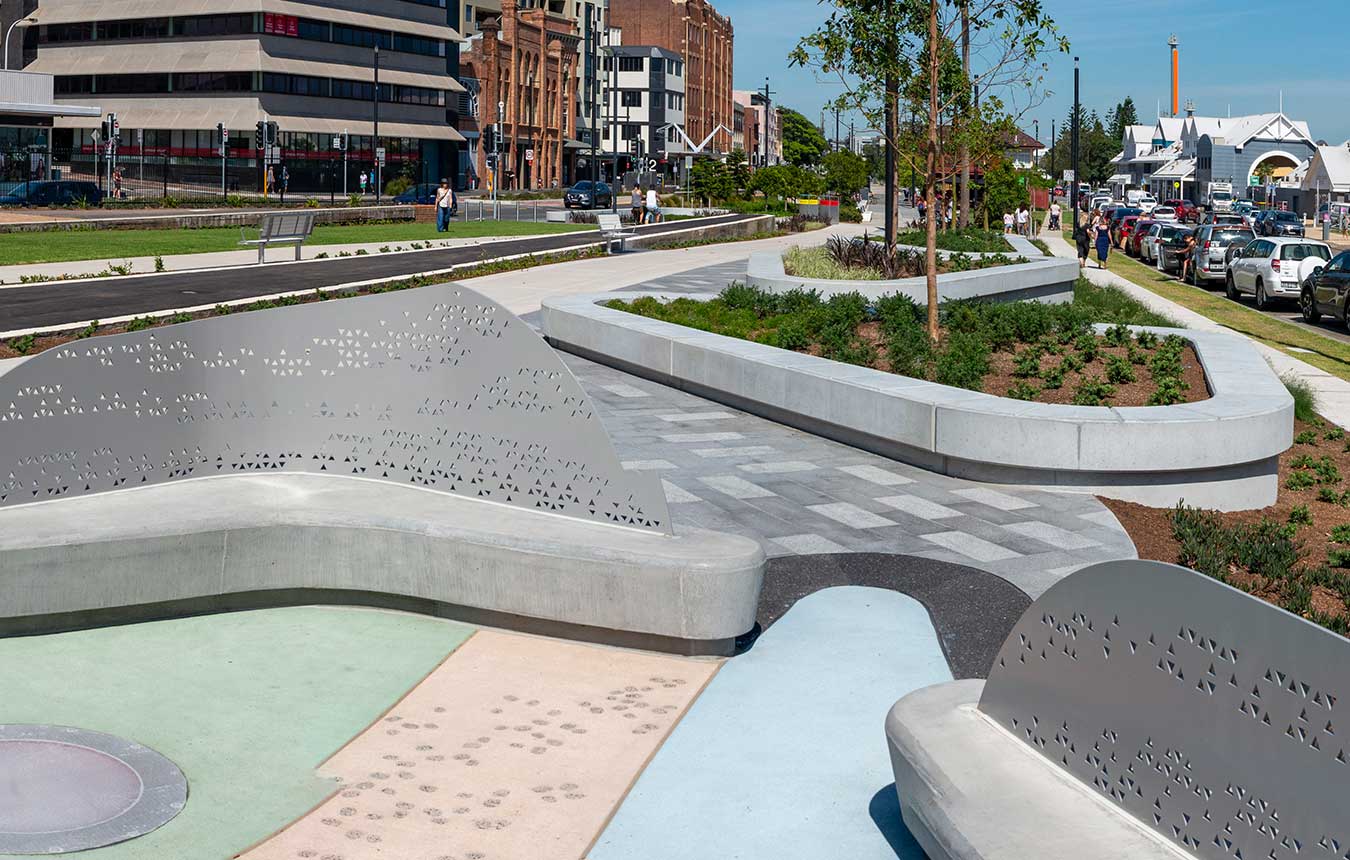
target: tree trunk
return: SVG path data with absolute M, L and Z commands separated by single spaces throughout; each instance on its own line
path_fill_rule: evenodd
M 928 214 L 926 221 L 926 250 L 927 330 L 931 341 L 935 344 L 939 340 L 936 238 L 936 179 L 938 167 L 938 122 L 939 76 L 938 0 L 930 0 L 929 7 L 928 55 L 929 73 L 929 108 L 927 120 L 927 135 L 925 183 L 925 197 Z
M 972 169 L 971 168 L 969 147 L 965 140 L 961 141 L 958 157 L 960 164 L 960 208 L 959 225 L 962 229 L 970 225 L 971 192 L 970 187 Z M 968 87 L 970 74 L 970 49 L 969 4 L 968 0 L 963 0 L 961 7 L 961 44 L 963 73 Z M 956 110 L 960 110 L 960 101 Z
M 899 217 L 897 197 L 899 164 L 897 155 L 899 90 L 898 78 L 893 72 L 886 76 L 884 100 L 885 178 L 884 241 L 888 248 L 895 246 Z M 893 7 L 893 0 L 887 0 L 887 4 L 888 38 L 894 55 L 895 38 L 892 29 L 898 26 L 890 12 Z

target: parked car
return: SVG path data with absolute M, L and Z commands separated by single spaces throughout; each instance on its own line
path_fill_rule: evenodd
M 1120 220 L 1114 235 L 1117 248 L 1126 249 L 1137 224 L 1143 216 L 1140 214 L 1130 214 Z
M 1139 258 L 1142 252 L 1141 243 L 1151 229 L 1157 222 L 1145 216 L 1140 216 L 1133 224 L 1128 241 L 1125 244 L 1124 249 L 1127 255 Z
M 0 198 L 0 206 L 52 206 L 73 205 L 81 201 L 90 206 L 99 206 L 104 198 L 103 193 L 95 183 L 87 181 L 61 180 L 34 180 L 18 184 Z
M 1140 242 L 1140 259 L 1157 264 L 1159 257 L 1158 245 L 1162 243 L 1169 241 L 1179 234 L 1188 232 L 1188 229 L 1174 222 L 1156 222 Z
M 436 201 L 436 193 L 439 187 L 439 183 L 419 183 L 409 188 L 394 198 L 395 202 L 407 204 L 433 205 Z M 451 205 L 452 216 L 457 210 L 458 197 L 453 195 Z
M 1304 320 L 1310 324 L 1318 322 L 1323 314 L 1334 316 L 1344 325 L 1350 325 L 1347 315 L 1347 299 L 1350 295 L 1350 251 L 1343 251 L 1331 259 L 1326 266 L 1316 269 L 1305 279 L 1300 292 L 1300 308 Z
M 1244 224 L 1203 224 L 1197 231 L 1197 242 L 1193 254 L 1192 276 L 1189 282 L 1196 286 L 1212 280 L 1225 281 L 1228 259 L 1227 250 L 1231 246 L 1243 247 L 1255 238 L 1253 232 Z
M 1090 209 L 1099 211 L 1113 204 L 1113 200 L 1110 194 L 1096 194 L 1090 200 Z
M 1246 221 L 1242 215 L 1226 212 L 1206 212 L 1199 223 L 1202 225 L 1236 225 L 1246 227 Z
M 1186 238 L 1192 235 L 1194 231 L 1184 226 L 1177 226 L 1168 234 L 1161 234 L 1154 245 L 1155 263 L 1158 270 L 1165 273 L 1175 271 L 1179 272 L 1181 267 L 1181 260 L 1186 251 Z
M 1121 246 L 1121 231 L 1124 221 L 1131 216 L 1137 216 L 1143 213 L 1138 208 L 1126 206 L 1120 206 L 1111 211 L 1109 218 L 1109 228 L 1113 246 L 1117 247 Z
M 612 189 L 606 182 L 593 183 L 587 179 L 577 183 L 566 191 L 564 198 L 564 207 L 570 209 L 576 207 L 588 209 L 595 208 L 607 208 L 613 206 L 614 198 Z
M 1193 202 L 1178 198 L 1168 199 L 1163 201 L 1162 205 L 1170 207 L 1175 211 L 1177 220 L 1184 223 L 1198 220 L 1199 215 L 1199 211 Z
M 1254 204 L 1248 200 L 1235 200 L 1230 209 L 1231 213 L 1246 216 L 1255 210 Z
M 1274 211 L 1268 210 L 1263 218 L 1258 221 L 1256 231 L 1259 235 L 1268 236 L 1289 236 L 1302 237 L 1304 233 L 1304 225 L 1302 219 L 1297 213 L 1286 211 Z
M 1151 194 L 1145 194 L 1140 199 L 1137 205 L 1147 214 L 1151 212 L 1158 204 L 1157 198 Z
M 1254 295 L 1256 308 L 1263 310 L 1269 307 L 1273 300 L 1284 298 L 1299 299 L 1304 281 L 1319 265 L 1323 265 L 1333 257 L 1330 247 L 1324 243 L 1300 238 L 1264 238 L 1258 237 L 1233 254 L 1227 268 L 1226 279 L 1226 292 L 1229 298 L 1236 300 L 1243 294 Z
M 1177 214 L 1176 210 L 1172 206 L 1166 205 L 1159 205 L 1152 211 L 1151 216 L 1154 220 L 1162 222 L 1180 223 L 1180 219 Z

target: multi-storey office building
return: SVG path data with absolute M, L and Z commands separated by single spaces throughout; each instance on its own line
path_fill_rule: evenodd
M 685 63 L 679 55 L 659 47 L 626 45 L 613 48 L 610 56 L 605 57 L 603 67 L 607 73 L 613 68 L 613 74 L 608 78 L 614 90 L 606 113 L 610 118 L 604 140 L 606 152 L 624 155 L 625 161 L 620 170 L 633 169 L 642 173 L 655 172 L 666 178 L 673 178 L 677 173 L 683 156 L 690 151 L 678 130 L 685 127 Z
M 121 129 L 119 156 L 132 159 L 143 153 L 179 166 L 174 179 L 185 181 L 201 160 L 217 156 L 217 124 L 228 128 L 230 157 L 244 161 L 243 176 L 249 176 L 248 161 L 256 158 L 253 128 L 260 119 L 278 123 L 280 152 L 294 190 L 329 188 L 336 182 L 333 136 L 349 133 L 348 172 L 372 171 L 375 159 L 375 61 L 379 62 L 379 145 L 386 150 L 385 179 L 402 174 L 423 182 L 453 173 L 461 136 L 455 128 L 459 40 L 446 0 L 188 0 L 172 4 L 151 0 L 40 0 L 36 13 L 36 58 L 28 70 L 55 75 L 58 101 L 96 102 L 119 118 Z M 91 152 L 97 120 L 58 119 L 56 146 Z

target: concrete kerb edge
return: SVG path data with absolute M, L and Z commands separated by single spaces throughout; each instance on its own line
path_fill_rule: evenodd
M 965 478 L 1011 484 L 1047 485 L 1167 507 L 1179 501 L 1227 510 L 1258 508 L 1272 503 L 1278 488 L 1277 457 L 1292 443 L 1293 403 L 1283 385 L 1245 341 L 1227 334 L 1153 328 L 1156 333 L 1187 336 L 1204 360 L 1215 395 L 1196 404 L 1115 408 L 1030 403 L 914 380 L 691 329 L 602 307 L 601 302 L 653 295 L 649 293 L 618 292 L 546 299 L 541 312 L 543 332 L 553 345 L 799 428 L 925 468 Z M 708 361 L 679 366 L 672 354 L 676 348 L 717 354 L 716 366 L 728 368 L 721 379 L 708 376 Z M 618 327 L 642 342 L 618 361 L 602 331 Z M 742 382 L 769 372 L 793 380 L 784 386 L 757 385 L 748 390 Z M 651 367 L 640 355 L 662 353 L 673 357 L 669 366 Z M 707 300 L 711 294 L 680 294 L 683 299 Z M 803 391 L 817 392 L 818 397 L 793 396 Z
M 404 273 L 398 275 L 344 283 L 310 289 L 261 295 L 215 303 L 158 310 L 106 318 L 81 320 L 53 325 L 0 332 L 0 339 L 54 333 L 82 327 L 97 323 L 101 325 L 116 325 L 140 318 L 157 319 L 183 313 L 200 313 L 219 307 L 240 307 L 263 301 L 274 301 L 292 297 L 349 292 L 372 286 L 421 277 L 434 277 L 480 266 L 532 257 L 545 257 L 602 247 L 606 244 L 602 240 L 540 251 L 490 257 L 438 269 Z M 143 273 L 107 278 L 72 279 L 61 283 L 83 285 L 103 284 L 124 278 L 181 275 L 186 271 L 199 272 L 254 268 L 256 264 L 233 266 L 151 273 Z M 692 227 L 640 236 L 627 241 L 662 238 L 689 232 L 699 232 L 724 225 L 697 225 Z M 270 267 L 315 262 L 311 260 L 291 260 L 265 264 Z M 737 226 L 757 223 L 770 215 L 730 223 Z M 0 290 L 8 288 L 34 288 L 40 284 L 15 284 L 0 286 Z M 431 249 L 395 252 L 391 255 L 423 253 Z M 706 216 L 712 218 L 725 216 Z

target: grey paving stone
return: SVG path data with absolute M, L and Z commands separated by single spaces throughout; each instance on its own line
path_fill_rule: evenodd
M 811 463 L 803 461 L 782 461 L 778 462 L 742 464 L 736 468 L 751 474 L 772 474 L 804 472 L 817 470 L 817 466 Z
M 962 512 L 914 495 L 901 495 L 876 498 L 876 501 L 906 513 L 928 520 L 933 520 L 963 516 Z
M 842 545 L 816 534 L 801 534 L 776 537 L 771 540 L 795 554 L 803 555 L 847 552 L 847 548 Z
M 975 502 L 1005 511 L 1013 511 L 1036 507 L 1036 503 L 1028 501 L 1019 497 L 985 487 L 971 487 L 962 489 L 954 489 L 953 493 Z
M 895 522 L 865 510 L 855 505 L 847 503 L 832 503 L 808 506 L 809 510 L 856 529 L 869 529 L 896 526 Z
M 705 443 L 725 441 L 736 441 L 744 438 L 743 434 L 738 432 L 716 432 L 710 433 L 663 434 L 659 437 L 666 442 L 679 444 L 684 443 Z
M 765 488 L 734 475 L 718 475 L 698 478 L 702 483 L 715 490 L 736 499 L 752 499 L 769 497 L 776 494 Z
M 613 394 L 625 398 L 645 398 L 650 396 L 648 393 L 634 386 L 622 383 L 603 385 L 601 387 Z
M 706 411 L 700 412 L 665 414 L 657 416 L 662 420 L 673 423 L 688 423 L 731 419 L 737 417 L 730 413 L 722 411 Z
M 636 471 L 673 470 L 677 468 L 673 463 L 663 459 L 649 459 L 645 460 L 634 460 L 622 461 L 621 465 L 624 469 Z
M 1057 548 L 1068 550 L 1085 549 L 1097 545 L 1097 542 L 1070 531 L 1045 522 L 1030 521 L 1026 522 L 1010 524 L 1003 526 L 1006 530 L 1041 541 Z
M 767 446 L 729 446 L 713 448 L 692 449 L 693 454 L 706 459 L 724 459 L 728 458 L 762 456 L 777 453 L 773 447 Z
M 925 540 L 980 562 L 991 562 L 1019 557 L 1019 553 L 1005 547 L 964 532 L 954 531 L 946 531 L 921 536 Z
M 838 467 L 839 470 L 872 483 L 884 486 L 896 486 L 914 483 L 913 479 L 906 477 L 891 470 L 872 465 L 852 465 Z
M 671 482 L 663 479 L 662 484 L 668 504 L 686 504 L 703 501 L 699 497 Z
M 1120 528 L 1119 521 L 1109 509 L 1076 515 L 1081 519 L 1085 520 L 1104 527 L 1116 529 Z

